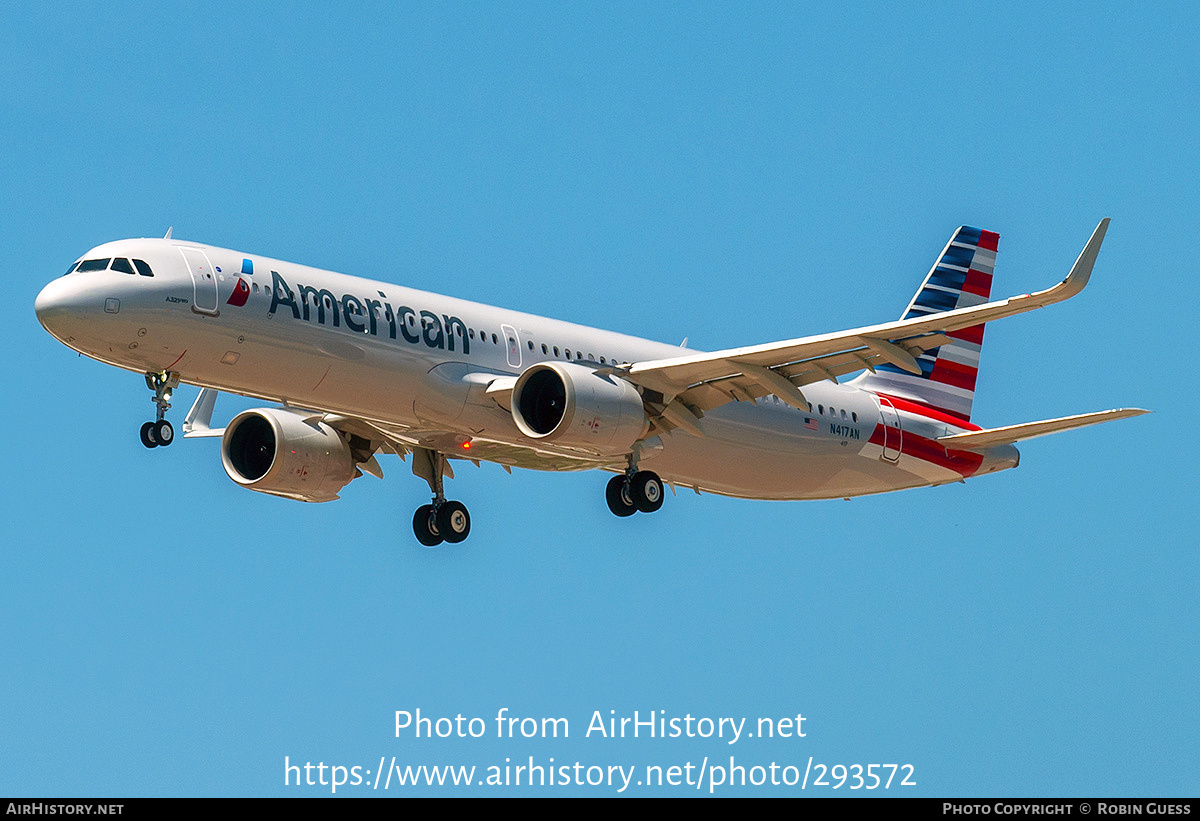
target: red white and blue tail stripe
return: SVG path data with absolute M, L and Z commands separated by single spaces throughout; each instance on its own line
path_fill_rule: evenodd
M 916 357 L 922 373 L 918 376 L 888 364 L 877 365 L 874 374 L 866 374 L 857 381 L 860 386 L 876 392 L 905 399 L 966 422 L 970 419 L 984 328 L 983 324 L 945 334 L 954 341 Z M 990 292 L 999 236 L 994 232 L 963 226 L 955 232 L 901 318 L 916 318 L 987 302 Z

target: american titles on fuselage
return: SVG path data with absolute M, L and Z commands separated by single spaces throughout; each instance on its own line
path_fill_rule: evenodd
M 466 324 L 457 316 L 439 315 L 427 310 L 418 310 L 405 305 L 393 308 L 382 291 L 377 292 L 382 299 L 363 298 L 347 293 L 338 298 L 331 290 L 300 284 L 295 291 L 277 271 L 272 270 L 271 303 L 268 314 L 273 315 L 281 308 L 288 309 L 293 319 L 338 327 L 343 323 L 351 331 L 378 336 L 384 333 L 393 341 L 399 336 L 413 344 L 423 343 L 430 348 L 454 351 L 457 337 L 461 343 L 462 354 L 469 354 L 470 336 Z

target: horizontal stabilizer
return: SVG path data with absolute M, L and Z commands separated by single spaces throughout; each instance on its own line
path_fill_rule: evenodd
M 1109 421 L 1146 414 L 1151 411 L 1133 408 L 1125 408 L 1083 414 L 1053 419 L 937 437 L 937 441 L 945 446 L 963 449 L 976 450 L 1013 443 L 1049 434 L 1087 426 Z

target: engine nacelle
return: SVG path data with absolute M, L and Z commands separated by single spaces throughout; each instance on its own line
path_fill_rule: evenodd
M 512 392 L 511 407 L 514 419 L 521 432 L 531 438 L 604 456 L 625 454 L 647 432 L 649 425 L 640 394 L 631 383 L 615 375 L 599 376 L 592 369 L 571 363 L 547 362 L 533 365 L 519 377 Z
M 304 416 L 288 409 L 250 409 L 236 416 L 226 428 L 221 445 L 222 462 L 227 474 L 240 485 L 252 490 L 312 502 L 328 501 L 338 498 L 338 492 L 357 475 L 356 462 L 348 442 L 335 430 L 323 422 L 307 423 Z

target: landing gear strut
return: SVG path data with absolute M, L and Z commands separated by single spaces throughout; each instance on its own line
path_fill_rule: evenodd
M 417 508 L 413 520 L 413 528 L 418 542 L 431 548 L 444 542 L 459 543 L 466 539 L 470 531 L 470 518 L 467 508 L 462 503 L 446 499 L 443 490 L 444 475 L 448 472 L 453 476 L 448 466 L 445 456 L 439 452 L 418 448 L 413 452 L 413 473 L 427 481 L 433 494 L 432 503 Z
M 638 470 L 635 456 L 631 455 L 630 464 L 624 474 L 616 476 L 609 480 L 606 489 L 606 500 L 611 512 L 618 517 L 627 517 L 637 512 L 652 513 L 661 508 L 664 500 L 664 491 L 663 484 L 659 476 L 651 471 Z
M 165 413 L 171 406 L 169 402 L 172 392 L 179 384 L 180 376 L 177 372 L 167 373 L 163 372 L 153 373 L 147 372 L 145 376 L 147 387 L 155 393 L 153 400 L 156 406 L 156 420 L 144 423 L 140 431 L 140 437 L 143 445 L 148 448 L 170 445 L 174 437 L 173 427 L 165 418 Z

